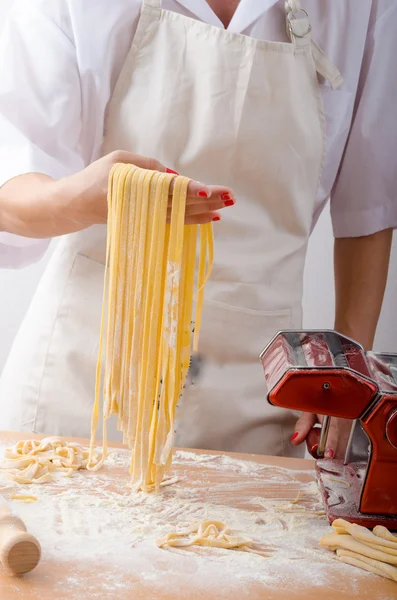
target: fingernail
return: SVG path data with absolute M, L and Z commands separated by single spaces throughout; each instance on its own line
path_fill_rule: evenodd
M 166 173 L 172 174 L 179 175 L 179 173 L 171 169 L 167 168 L 166 169 Z
M 298 436 L 299 434 L 299 432 L 296 432 L 292 435 L 291 440 L 292 443 Z
M 202 198 L 208 198 L 208 195 L 206 191 L 202 190 L 201 189 L 198 193 L 198 196 Z
M 334 451 L 331 449 L 330 449 L 325 452 L 325 458 L 332 459 L 334 458 Z
M 220 221 L 220 217 L 219 216 L 215 216 L 212 220 L 213 221 Z
M 310 454 L 313 455 L 313 454 L 317 455 L 318 445 L 319 444 L 315 444 L 311 447 Z
M 231 195 L 227 192 L 225 192 L 221 194 L 221 199 L 224 200 L 231 200 Z
M 225 206 L 230 206 L 234 205 L 234 201 L 232 200 L 226 200 L 224 203 Z

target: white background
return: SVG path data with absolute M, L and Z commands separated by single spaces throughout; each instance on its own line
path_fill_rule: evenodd
M 333 241 L 328 208 L 323 214 L 314 232 L 310 241 L 305 276 L 304 311 L 304 327 L 311 328 L 329 328 L 333 326 L 334 308 L 334 298 L 332 256 Z M 19 271 L 5 270 L 0 270 L 0 371 L 1 371 L 14 337 L 27 308 L 48 259 L 49 251 L 46 257 L 39 263 Z M 397 351 L 397 311 L 396 307 L 397 289 L 397 236 L 395 236 L 388 285 L 376 340 L 376 349 L 380 350 Z M 0 0 L 0 28 L 12 0 Z

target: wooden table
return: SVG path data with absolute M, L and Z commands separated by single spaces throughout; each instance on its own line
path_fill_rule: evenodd
M 0 478 L 0 492 L 42 544 L 43 558 L 36 570 L 23 578 L 9 578 L 0 571 L 0 600 L 188 600 L 315 600 L 397 600 L 397 584 L 340 563 L 331 552 L 319 547 L 318 541 L 329 528 L 324 516 L 320 515 L 321 506 L 312 468 L 312 461 L 258 456 L 176 451 L 172 472 L 179 480 L 157 495 L 133 494 L 129 488 L 128 453 L 115 444 L 115 451 L 104 468 L 96 473 L 81 471 L 69 478 L 42 485 L 20 486 Z M 273 548 L 271 559 L 238 551 L 210 549 L 158 549 L 155 539 L 176 527 L 186 525 L 206 517 L 223 520 L 234 529 L 239 529 L 251 537 L 262 547 Z M 0 449 L 26 437 L 18 434 L 0 433 Z M 34 494 L 38 500 L 30 505 L 11 499 L 14 493 Z

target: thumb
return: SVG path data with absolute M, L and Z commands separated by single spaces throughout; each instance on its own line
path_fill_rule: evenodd
M 317 421 L 317 416 L 314 414 L 305 412 L 301 415 L 296 424 L 295 428 L 295 432 L 291 438 L 291 443 L 294 445 L 298 445 L 302 443 L 306 438 L 310 431 Z
M 352 421 L 348 419 L 338 418 L 332 418 L 327 439 L 325 458 L 343 458 L 345 453 L 352 427 Z

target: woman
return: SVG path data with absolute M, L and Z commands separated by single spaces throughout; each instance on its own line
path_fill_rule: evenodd
M 302 13 L 299 1 L 254 0 L 113 0 L 23 0 L 15 3 L 3 36 L 1 55 L 0 124 L 2 133 L 0 209 L 0 228 L 9 233 L 38 238 L 62 236 L 24 321 L 3 374 L 0 386 L 0 428 L 87 437 L 89 431 L 97 350 L 106 229 L 106 186 L 110 165 L 119 160 L 151 168 L 175 170 L 192 178 L 186 222 L 206 222 L 220 217 L 218 210 L 237 201 L 216 224 L 216 266 L 207 288 L 201 339 L 202 367 L 198 377 L 186 391 L 178 413 L 177 444 L 185 446 L 300 456 L 300 445 L 316 420 L 315 415 L 303 415 L 295 426 L 297 415 L 267 406 L 258 353 L 278 329 L 301 327 L 302 279 L 307 243 L 312 226 L 332 190 L 332 210 L 336 237 L 337 329 L 371 346 L 385 286 L 392 228 L 397 224 L 397 211 L 389 196 L 395 182 L 393 159 L 396 142 L 393 104 L 396 90 L 391 75 L 397 48 L 392 28 L 396 15 L 394 0 L 307 0 Z M 326 449 L 329 457 L 337 450 L 337 428 L 335 424 Z M 344 86 L 338 70 L 313 42 L 312 37 L 324 47 L 345 76 Z M 380 111 L 388 125 L 383 128 L 374 117 Z

